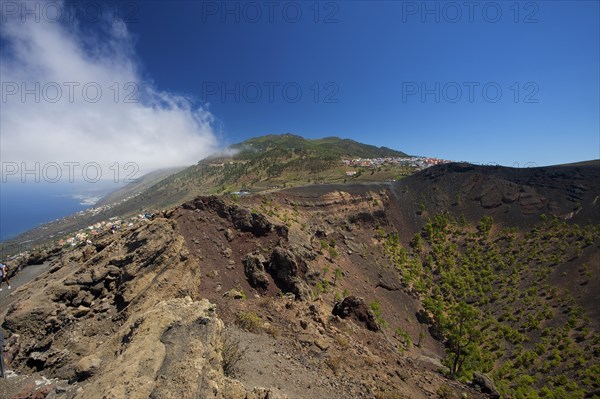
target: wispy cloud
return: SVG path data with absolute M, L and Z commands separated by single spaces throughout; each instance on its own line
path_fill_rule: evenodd
M 143 77 L 134 49 L 134 41 L 125 23 L 107 18 L 96 21 L 92 29 L 73 20 L 59 23 L 45 18 L 36 19 L 29 15 L 24 22 L 19 14 L 6 14 L 2 15 L 2 32 L 3 48 L 0 58 L 2 89 L 1 145 L 0 154 L 3 162 L 32 163 L 97 162 L 104 170 L 118 161 L 121 166 L 130 161 L 140 166 L 140 173 L 164 167 L 192 164 L 218 149 L 218 141 L 212 127 L 213 117 L 206 109 L 197 106 L 187 97 L 156 88 L 150 79 Z

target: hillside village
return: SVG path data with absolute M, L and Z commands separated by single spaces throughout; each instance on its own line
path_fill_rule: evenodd
M 376 168 L 387 165 L 405 166 L 422 170 L 432 166 L 451 162 L 453 161 L 435 158 L 415 157 L 380 157 L 378 158 L 365 158 L 343 159 L 342 162 L 347 166 L 355 168 L 361 167 L 372 168 Z M 347 171 L 346 176 L 353 176 L 358 173 L 355 171 Z

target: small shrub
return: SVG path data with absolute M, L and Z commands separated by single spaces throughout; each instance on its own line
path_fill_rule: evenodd
M 239 371 L 239 363 L 243 358 L 248 348 L 242 348 L 239 339 L 233 337 L 227 333 L 226 333 L 223 338 L 221 349 L 222 359 L 222 365 L 225 376 L 230 377 L 235 377 Z
M 369 306 L 375 316 L 376 321 L 378 325 L 382 328 L 386 328 L 388 325 L 387 321 L 383 318 L 380 303 L 377 301 L 373 301 Z
M 342 294 L 338 292 L 335 292 L 334 296 L 334 300 L 337 304 L 337 302 L 341 302 L 343 299 Z
M 334 259 L 339 255 L 335 247 L 329 247 L 329 252 L 330 258 Z
M 442 399 L 451 399 L 455 397 L 451 388 L 450 389 L 447 385 L 443 385 L 438 388 L 436 392 L 439 398 Z
M 250 332 L 258 333 L 261 329 L 261 319 L 256 313 L 252 312 L 241 312 L 237 314 L 237 323 L 241 328 Z
M 405 347 L 407 349 L 409 349 L 412 345 L 412 339 L 408 332 L 401 327 L 399 327 L 395 330 L 395 334 Z

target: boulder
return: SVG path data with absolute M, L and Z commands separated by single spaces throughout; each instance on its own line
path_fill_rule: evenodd
M 488 376 L 484 374 L 476 371 L 473 375 L 473 382 L 472 382 L 475 387 L 479 387 L 482 393 L 488 394 L 491 399 L 500 399 L 500 394 L 492 380 Z
M 232 222 L 237 229 L 246 232 L 252 232 L 253 235 L 258 236 L 263 236 L 272 231 L 273 227 L 272 225 L 263 214 L 250 212 L 249 210 L 235 205 L 228 207 Z
M 260 290 L 264 290 L 268 289 L 269 284 L 269 280 L 267 275 L 265 271 L 264 265 L 266 262 L 265 258 L 259 254 L 248 254 L 244 259 L 244 269 L 246 277 L 249 283 L 252 287 Z
M 77 285 L 70 285 L 65 282 L 65 286 L 59 286 L 50 288 L 50 293 L 52 301 L 57 302 L 69 303 L 77 296 L 80 291 L 80 287 Z
M 276 247 L 271 256 L 268 271 L 274 279 L 276 284 L 285 292 L 290 292 L 296 295 L 296 299 L 303 300 L 311 299 L 311 292 L 304 280 L 308 269 L 307 264 L 296 256 L 292 249 L 285 249 L 281 247 Z
M 108 274 L 112 276 L 118 276 L 120 273 L 120 268 L 114 265 L 109 264 L 109 265 L 106 266 L 107 271 L 108 269 Z
M 80 305 L 80 306 L 73 310 L 73 316 L 79 318 L 84 316 L 88 314 L 91 310 L 90 308 L 86 306 Z
M 189 202 L 183 204 L 182 207 L 189 210 L 211 210 L 215 211 L 220 217 L 224 218 L 228 217 L 228 211 L 225 202 L 221 199 L 215 196 L 209 196 L 207 197 L 199 197 Z
M 91 273 L 93 283 L 96 283 L 104 279 L 109 273 L 109 269 L 105 267 L 97 267 L 92 270 L 92 275 Z
M 90 285 L 94 283 L 94 280 L 91 272 L 85 272 L 79 275 L 78 275 L 76 280 L 77 284 L 82 285 Z
M 104 282 L 101 281 L 94 285 L 95 286 L 90 287 L 90 291 L 93 295 L 97 297 L 100 296 L 104 296 L 105 294 L 105 289 Z
M 89 291 L 81 290 L 80 290 L 75 298 L 71 301 L 71 305 L 74 307 L 80 306 L 81 305 L 90 306 L 90 305 L 94 299 L 94 297 Z
M 242 231 L 251 231 L 253 226 L 253 220 L 252 215 L 250 211 L 244 208 L 237 206 L 231 206 L 229 209 L 229 213 L 231 217 L 232 222 L 236 228 Z
M 272 231 L 272 225 L 263 214 L 253 213 L 252 216 L 252 233 L 256 236 L 263 236 L 267 234 Z
M 235 289 L 231 289 L 223 294 L 223 297 L 226 297 L 236 299 L 244 299 L 245 296 L 244 295 L 242 292 Z
M 89 378 L 93 376 L 97 372 L 100 367 L 101 363 L 100 359 L 94 356 L 88 356 L 81 359 L 76 363 L 75 368 L 75 377 L 77 381 L 81 381 Z
M 336 303 L 332 311 L 332 315 L 338 316 L 343 319 L 350 317 L 363 324 L 371 331 L 379 331 L 380 329 L 371 310 L 365 303 L 364 299 L 356 296 L 350 296 L 345 298 L 340 302 Z

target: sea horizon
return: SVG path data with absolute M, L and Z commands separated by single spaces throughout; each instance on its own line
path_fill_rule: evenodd
M 97 184 L 75 183 L 25 183 L 8 181 L 0 184 L 0 242 L 4 242 L 41 225 L 57 220 L 92 207 L 107 194 L 117 188 L 114 183 Z

